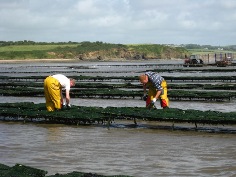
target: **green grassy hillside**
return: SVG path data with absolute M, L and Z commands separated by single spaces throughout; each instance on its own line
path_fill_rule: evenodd
M 118 59 L 137 59 L 135 60 L 144 59 L 163 59 L 180 58 L 184 58 L 185 54 L 188 54 L 188 52 L 185 48 L 177 47 L 172 47 L 163 45 L 153 44 L 128 45 L 118 44 L 112 44 L 100 42 L 82 42 L 80 43 L 58 43 L 54 44 L 50 43 L 37 44 L 33 43 L 15 43 L 0 45 L 0 60 L 21 59 L 78 59 L 82 60 L 97 59 L 101 60 Z

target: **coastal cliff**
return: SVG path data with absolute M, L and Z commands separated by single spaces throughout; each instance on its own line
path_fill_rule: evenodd
M 119 59 L 128 60 L 135 60 L 158 59 L 167 59 L 184 58 L 188 53 L 187 49 L 182 47 L 178 47 L 156 44 L 138 44 L 128 45 L 118 44 L 114 44 L 99 42 L 82 42 L 80 43 L 73 43 L 51 44 L 44 44 L 31 43 L 21 44 L 15 43 L 7 45 L 1 46 L 0 51 L 0 60 L 31 59 L 64 59 L 87 60 L 115 60 Z

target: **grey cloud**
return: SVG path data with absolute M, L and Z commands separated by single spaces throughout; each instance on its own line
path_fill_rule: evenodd
M 0 36 L 1 40 L 28 40 L 52 42 L 63 41 L 99 41 L 115 43 L 171 43 L 175 44 L 190 43 L 194 43 L 216 45 L 227 45 L 234 44 L 235 35 L 235 27 L 236 14 L 235 10 L 236 5 L 236 1 L 232 0 L 170 0 L 166 1 L 156 0 L 84 0 L 55 0 L 51 1 L 45 0 L 36 1 L 32 0 L 0 0 L 0 13 L 1 17 Z

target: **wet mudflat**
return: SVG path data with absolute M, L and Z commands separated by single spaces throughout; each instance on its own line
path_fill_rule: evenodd
M 16 163 L 20 163 L 48 171 L 50 174 L 61 173 L 68 173 L 74 171 L 90 172 L 107 175 L 151 176 L 236 176 L 236 140 L 235 134 L 215 134 L 203 132 L 175 131 L 167 130 L 149 129 L 141 126 L 137 128 L 122 127 L 123 124 L 132 124 L 133 122 L 127 121 L 125 122 L 115 122 L 116 126 L 112 126 L 109 130 L 106 126 L 73 126 L 45 124 L 6 122 L 0 122 L 0 148 L 0 159 L 1 163 L 12 166 Z M 30 75 L 36 75 L 35 70 L 39 71 L 43 75 L 49 75 L 44 71 L 57 72 L 65 72 L 65 75 L 74 75 L 68 67 L 72 64 L 37 64 L 18 65 L 10 64 L 2 66 L 1 75 Z M 83 65 L 95 68 L 90 70 L 78 70 L 79 74 L 86 75 L 105 75 L 103 76 L 116 75 L 117 70 L 119 75 L 134 75 L 138 75 L 149 68 L 138 67 L 113 67 L 106 63 L 99 67 L 97 63 L 88 64 L 84 63 Z M 212 110 L 226 112 L 235 111 L 235 100 L 224 102 L 171 102 L 172 107 L 183 109 Z M 104 107 L 109 106 L 118 107 L 122 106 L 135 107 L 140 107 L 144 106 L 144 102 L 140 100 L 112 100 L 90 99 L 81 99 L 72 99 L 72 104 L 84 106 L 99 106 Z M 38 103 L 44 102 L 44 98 L 16 97 L 1 97 L 0 102 L 15 102 L 28 101 Z M 138 124 L 162 125 L 164 123 L 158 122 L 143 122 L 139 119 Z M 33 73 L 22 72 L 22 67 L 26 71 L 28 70 Z M 160 73 L 163 75 L 170 75 L 173 73 Z M 100 72 L 95 72 L 97 67 Z M 235 72 L 230 75 L 236 75 Z

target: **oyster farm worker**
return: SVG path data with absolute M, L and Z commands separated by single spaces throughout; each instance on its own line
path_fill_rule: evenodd
M 44 91 L 46 103 L 46 107 L 48 111 L 60 110 L 62 107 L 63 106 L 71 107 L 70 106 L 70 88 L 73 86 L 75 86 L 75 80 L 71 78 L 67 78 L 65 75 L 59 74 L 54 74 L 56 75 L 48 76 L 44 81 Z M 63 98 L 62 89 L 65 89 L 65 101 L 62 100 L 64 100 Z
M 160 99 L 160 104 L 162 108 L 168 108 L 169 106 L 169 100 L 167 94 L 167 83 L 163 77 L 154 72 L 149 71 L 144 74 L 140 75 L 139 78 L 140 81 L 143 85 L 144 96 L 143 97 L 144 101 L 146 101 L 146 107 L 148 108 L 152 108 L 154 105 L 157 99 Z M 146 90 L 148 87 L 148 93 L 147 95 Z

